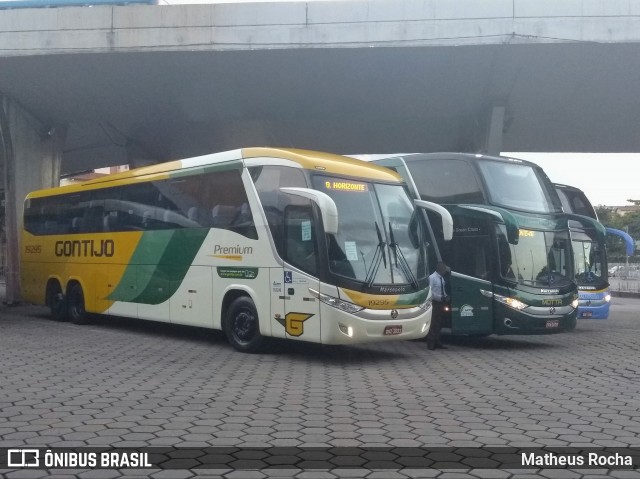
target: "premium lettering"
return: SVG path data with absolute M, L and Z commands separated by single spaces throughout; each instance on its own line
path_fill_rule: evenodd
M 55 244 L 55 255 L 59 257 L 114 257 L 115 245 L 113 240 L 92 240 L 86 239 L 84 240 L 79 240 L 57 241 Z
M 217 244 L 214 248 L 214 254 L 217 255 L 243 254 L 252 254 L 253 247 L 241 246 L 242 245 L 231 246 L 223 246 Z

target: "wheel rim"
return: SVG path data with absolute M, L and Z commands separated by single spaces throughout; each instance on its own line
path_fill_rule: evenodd
M 70 309 L 71 314 L 73 318 L 78 318 L 83 316 L 84 312 L 84 305 L 83 298 L 81 292 L 75 291 L 72 298 Z
M 247 343 L 251 341 L 255 335 L 257 324 L 257 318 L 250 310 L 244 309 L 239 311 L 234 318 L 232 325 L 232 332 L 237 341 L 241 343 Z

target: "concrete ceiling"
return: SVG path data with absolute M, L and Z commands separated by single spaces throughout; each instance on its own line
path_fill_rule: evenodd
M 438 47 L 325 49 L 71 54 L 0 58 L 0 91 L 10 95 L 46 125 L 69 124 L 63 167 L 66 172 L 127 162 L 125 150 L 135 157 L 157 161 L 252 145 L 292 146 L 344 153 L 371 153 L 456 150 L 472 152 L 483 148 L 491 106 L 506 105 L 503 151 L 640 152 L 640 44 L 557 43 Z

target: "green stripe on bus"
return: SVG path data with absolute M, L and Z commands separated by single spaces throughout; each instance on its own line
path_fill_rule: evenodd
M 177 291 L 202 244 L 209 231 L 207 228 L 188 228 L 176 230 L 154 231 L 144 233 L 120 282 L 108 299 L 111 300 L 155 305 L 166 301 Z
M 422 304 L 426 301 L 429 291 L 427 287 L 427 289 L 422 290 L 415 293 L 411 294 L 400 295 L 396 303 L 397 306 L 408 305 L 418 305 Z

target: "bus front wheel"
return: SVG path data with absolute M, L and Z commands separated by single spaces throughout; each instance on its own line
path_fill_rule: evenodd
M 67 311 L 66 300 L 62 292 L 60 285 L 55 281 L 50 283 L 47 289 L 47 293 L 46 304 L 49 306 L 52 319 L 56 321 L 67 321 Z
M 84 294 L 81 285 L 77 283 L 71 284 L 71 286 L 67 295 L 68 311 L 68 316 L 71 321 L 76 324 L 82 324 L 86 323 L 87 317 L 87 313 L 85 309 Z
M 233 301 L 229 307 L 224 324 L 224 331 L 228 341 L 236 350 L 251 353 L 260 351 L 264 343 L 264 339 L 260 332 L 258 314 L 254 303 L 249 297 L 239 297 Z

